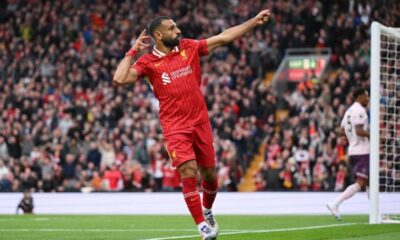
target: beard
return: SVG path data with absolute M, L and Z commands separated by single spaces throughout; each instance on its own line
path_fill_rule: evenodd
M 162 39 L 163 44 L 167 47 L 169 48 L 173 48 L 179 45 L 180 41 L 180 35 L 179 35 L 175 38 L 166 38 Z

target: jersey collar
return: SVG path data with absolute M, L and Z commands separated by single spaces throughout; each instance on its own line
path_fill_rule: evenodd
M 157 49 L 155 45 L 153 48 L 152 54 L 153 54 L 159 58 L 161 58 L 165 56 L 166 54 L 163 52 Z M 173 52 L 179 52 L 179 49 L 177 45 L 172 51 Z

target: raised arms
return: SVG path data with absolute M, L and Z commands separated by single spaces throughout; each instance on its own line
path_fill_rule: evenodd
M 131 49 L 128 53 L 122 60 L 118 66 L 113 78 L 113 83 L 117 85 L 124 85 L 135 82 L 136 81 L 138 77 L 138 73 L 135 68 L 132 68 L 131 65 L 135 54 L 138 53 L 143 50 L 150 46 L 149 44 L 144 41 L 149 40 L 149 36 L 146 35 L 146 30 L 144 30 L 140 35 Z
M 206 40 L 207 42 L 208 48 L 208 52 L 211 53 L 218 47 L 227 44 L 240 37 L 251 30 L 256 26 L 264 24 L 268 22 L 270 15 L 270 11 L 267 9 L 262 11 L 253 18 L 239 25 L 230 28 L 215 36 L 211 37 Z

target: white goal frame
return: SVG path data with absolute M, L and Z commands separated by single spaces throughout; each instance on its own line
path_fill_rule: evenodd
M 374 224 L 386 222 L 391 222 L 393 221 L 383 221 L 380 215 L 379 204 L 379 160 L 380 154 L 379 149 L 380 131 L 379 127 L 380 113 L 380 80 L 381 72 L 380 74 L 381 64 L 381 33 L 383 32 L 396 38 L 400 39 L 400 28 L 393 28 L 384 26 L 377 22 L 373 22 L 371 28 L 371 58 L 370 71 L 371 75 L 370 88 L 370 104 L 371 110 L 370 114 L 371 118 L 370 133 L 370 176 L 369 180 L 370 184 L 370 200 L 369 223 Z M 394 220 L 393 222 L 400 223 L 400 220 Z

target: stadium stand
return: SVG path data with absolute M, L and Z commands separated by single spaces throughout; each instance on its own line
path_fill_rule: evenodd
M 211 36 L 254 15 L 261 9 L 270 8 L 274 18 L 267 27 L 255 29 L 244 38 L 216 51 L 214 55 L 203 59 L 203 92 L 206 99 L 213 128 L 218 162 L 220 189 L 224 191 L 237 191 L 239 183 L 254 158 L 259 168 L 250 168 L 253 176 L 246 177 L 258 190 L 340 191 L 344 189 L 349 178 L 346 159 L 346 142 L 337 141 L 337 126 L 345 110 L 352 102 L 349 94 L 355 86 L 368 88 L 369 84 L 369 25 L 378 16 L 383 25 L 400 26 L 400 4 L 395 1 L 339 1 L 333 0 L 253 1 L 251 5 L 239 0 L 198 1 L 194 0 L 136 1 L 67 1 L 9 0 L 0 3 L 0 192 L 11 192 L 29 190 L 38 192 L 67 191 L 170 191 L 179 188 L 179 176 L 170 170 L 157 115 L 158 104 L 145 80 L 126 90 L 112 86 L 111 79 L 118 62 L 129 48 L 129 40 L 140 33 L 149 21 L 156 15 L 166 15 L 175 18 L 185 37 L 200 39 Z M 287 48 L 306 48 L 328 47 L 332 49 L 329 71 L 318 84 L 297 86 L 280 95 L 276 94 L 270 82 L 272 75 Z M 261 146 L 262 160 L 255 158 Z

